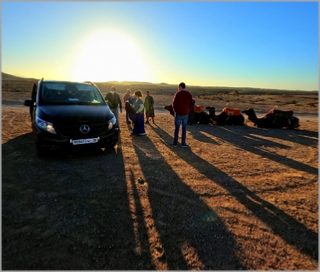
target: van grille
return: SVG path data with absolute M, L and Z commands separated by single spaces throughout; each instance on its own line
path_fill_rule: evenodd
M 65 137 L 72 138 L 85 138 L 96 137 L 102 134 L 106 131 L 107 127 L 107 125 L 104 121 L 103 123 L 92 123 L 88 124 L 84 123 L 69 124 L 56 124 L 55 128 L 57 132 Z M 80 127 L 83 125 L 88 125 L 90 129 L 89 133 L 84 134 L 80 131 Z

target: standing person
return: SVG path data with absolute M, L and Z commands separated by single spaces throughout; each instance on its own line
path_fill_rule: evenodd
M 127 101 L 129 101 L 129 99 L 131 95 L 131 90 L 129 89 L 127 89 L 126 93 L 123 98 L 124 105 Z M 126 120 L 127 124 L 131 124 L 130 120 L 129 119 L 129 114 L 126 110 Z
M 134 94 L 133 94 L 129 96 L 128 101 L 131 106 L 133 106 L 135 99 L 135 98 Z M 135 118 L 135 114 L 129 113 L 129 118 L 132 122 L 132 124 L 134 124 Z
M 116 93 L 116 89 L 113 85 L 110 89 L 110 92 L 105 96 L 105 100 L 106 100 L 112 112 L 114 113 L 118 127 L 119 127 L 118 110 L 118 106 L 119 104 L 120 112 L 121 114 L 122 112 L 122 102 L 118 93 Z
M 135 99 L 133 106 L 134 110 L 136 111 L 134 123 L 134 126 L 132 134 L 136 134 L 142 136 L 142 135 L 146 135 L 144 127 L 144 104 L 142 100 L 142 95 L 141 91 L 137 91 L 134 93 Z
M 150 96 L 150 92 L 148 91 L 146 91 L 146 95 L 144 103 L 145 110 L 146 116 L 146 124 L 149 124 L 149 119 L 151 116 L 153 123 L 154 124 L 155 124 L 154 119 L 155 116 L 154 111 L 154 100 L 152 96 Z
M 181 147 L 185 148 L 189 146 L 186 143 L 186 130 L 188 119 L 188 115 L 193 106 L 193 101 L 191 93 L 186 90 L 186 86 L 184 82 L 181 82 L 178 87 L 178 91 L 175 93 L 172 104 L 174 112 L 175 122 L 174 141 L 172 145 L 177 148 L 180 123 L 182 126 L 182 134 Z

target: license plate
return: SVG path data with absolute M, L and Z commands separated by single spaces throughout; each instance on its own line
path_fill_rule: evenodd
M 72 143 L 73 145 L 77 145 L 86 144 L 96 143 L 98 142 L 98 138 L 91 138 L 87 139 L 81 139 L 73 140 Z

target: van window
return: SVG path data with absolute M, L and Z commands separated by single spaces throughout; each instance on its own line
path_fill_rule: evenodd
M 44 82 L 42 87 L 41 98 L 41 104 L 76 104 L 105 105 L 105 101 L 104 101 L 103 97 L 99 91 L 95 86 L 87 84 L 69 83 Z

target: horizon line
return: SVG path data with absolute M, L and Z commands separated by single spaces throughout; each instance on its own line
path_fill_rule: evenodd
M 265 90 L 286 91 L 300 91 L 313 92 L 317 92 L 320 90 L 311 90 L 291 89 L 281 89 L 277 88 L 261 87 L 238 86 L 222 86 L 202 85 L 193 85 L 185 84 L 190 87 L 211 88 L 224 88 L 231 89 L 229 88 L 241 89 L 254 89 Z M 127 84 L 128 83 L 144 84 L 161 85 L 172 85 L 174 86 L 179 84 L 173 83 L 167 83 L 165 82 L 157 83 L 145 81 L 120 81 L 116 80 L 100 81 L 84 80 L 80 82 L 90 81 L 89 82 L 104 84 L 109 83 Z M 38 81 L 42 79 L 39 79 L 33 78 L 9 74 L 2 71 L 1 77 L 1 81 L 3 80 L 2 78 L 2 74 L 4 74 L 9 76 L 27 80 L 36 80 Z M 62 80 L 65 81 L 73 81 L 71 80 Z

